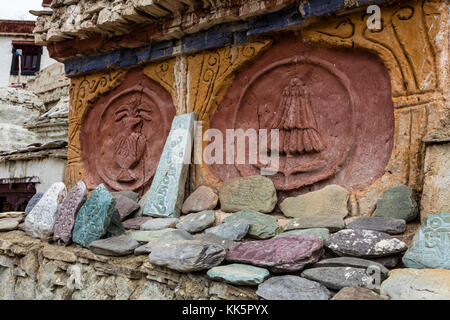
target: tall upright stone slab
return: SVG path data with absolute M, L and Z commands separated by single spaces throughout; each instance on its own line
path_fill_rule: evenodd
M 34 237 L 47 240 L 52 236 L 56 216 L 60 205 L 66 196 L 67 192 L 65 184 L 61 182 L 57 182 L 52 185 L 45 193 L 40 200 L 26 217 L 24 227 L 27 234 Z
M 194 122 L 197 118 L 197 113 L 189 113 L 175 116 L 170 132 L 160 159 L 158 167 L 150 189 L 147 194 L 147 200 L 144 206 L 143 214 L 156 217 L 179 217 L 184 198 L 184 191 L 191 157 Z
M 77 214 L 73 231 L 73 241 L 78 244 L 84 247 L 88 247 L 90 243 L 103 237 L 107 232 L 113 220 L 120 221 L 117 210 L 115 208 L 115 198 L 111 195 L 103 184 L 101 184 L 95 189 Z M 115 214 L 117 217 L 113 219 Z
M 67 245 L 71 243 L 72 236 L 72 232 L 75 222 L 75 218 L 78 212 L 87 199 L 87 188 L 84 182 L 80 181 L 68 192 L 67 196 L 62 203 L 55 221 L 53 239 L 55 241 L 57 241 L 61 244 Z

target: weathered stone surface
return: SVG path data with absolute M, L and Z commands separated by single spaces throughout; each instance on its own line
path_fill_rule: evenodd
M 295 218 L 305 216 L 336 216 L 344 218 L 348 213 L 347 203 L 349 198 L 349 192 L 344 188 L 337 185 L 329 185 L 320 190 L 308 193 L 294 197 L 287 198 L 280 203 L 280 208 L 284 215 Z
M 66 197 L 62 203 L 57 214 L 55 223 L 54 228 L 53 241 L 60 241 L 66 245 L 70 243 L 72 239 L 72 231 L 75 223 L 75 219 L 78 212 L 87 199 L 87 188 L 83 181 L 80 181 L 69 191 Z
M 409 268 L 423 269 L 424 268 L 450 269 L 450 240 L 449 236 L 450 232 L 450 213 L 444 213 L 437 214 L 432 214 L 425 216 L 422 222 L 422 225 L 414 237 L 412 243 L 406 252 L 402 259 L 404 265 Z
M 371 290 L 361 287 L 343 287 L 336 295 L 335 294 L 331 300 L 385 300 L 385 298 L 384 298 L 378 294 L 377 294 Z
M 28 215 L 34 207 L 37 204 L 44 194 L 44 192 L 37 192 L 29 201 L 25 209 L 25 215 Z
M 277 197 L 275 188 L 273 183 L 269 178 L 262 176 L 251 176 L 247 177 L 242 177 L 225 180 L 222 186 L 219 190 L 219 197 L 222 211 L 229 212 L 234 212 L 242 210 L 252 210 L 265 213 L 269 213 L 272 212 L 277 202 Z
M 4 232 L 14 230 L 18 228 L 19 222 L 17 221 L 12 220 L 8 219 L 0 219 L 0 232 Z
M 382 274 L 387 276 L 389 270 L 383 265 L 377 262 L 369 260 L 351 257 L 338 257 L 336 258 L 330 258 L 321 260 L 311 266 L 311 268 L 322 267 L 350 267 L 367 269 L 368 268 L 375 270 L 376 268 L 379 269 Z
M 390 271 L 389 278 L 382 283 L 380 294 L 388 296 L 393 300 L 450 300 L 450 270 L 432 269 L 425 269 L 421 270 L 413 269 L 397 269 Z
M 140 226 L 144 223 L 152 219 L 152 217 L 136 217 L 138 218 L 133 218 L 123 221 L 123 225 L 125 229 L 140 230 Z
M 8 212 L 0 213 L 0 219 L 11 218 L 21 218 L 25 216 L 24 212 L 18 212 L 10 211 L 12 212 Z
M 150 242 L 159 241 L 160 239 L 183 240 L 191 240 L 195 238 L 191 234 L 184 230 L 180 230 L 171 228 L 166 229 L 150 231 L 134 231 L 129 233 L 129 236 L 139 242 Z
M 405 251 L 407 249 L 407 245 L 403 242 L 385 233 L 369 230 L 361 230 L 345 229 L 333 234 L 323 242 L 325 246 L 337 254 L 342 256 L 345 255 L 360 257 L 376 257 L 387 256 Z
M 406 224 L 405 220 L 401 219 L 397 219 L 388 217 L 360 217 L 347 224 L 347 229 L 362 229 L 373 230 L 383 232 L 390 234 L 398 234 L 403 233 L 406 229 Z
M 168 137 L 149 191 L 144 209 L 142 214 L 158 217 L 179 217 L 184 197 L 184 191 L 189 167 L 187 163 L 191 158 L 194 122 L 197 118 L 197 113 L 189 113 L 175 116 L 173 120 L 172 126 Z
M 263 268 L 240 264 L 228 264 L 230 265 L 218 266 L 214 267 L 207 271 L 207 275 L 210 279 L 217 280 L 221 280 L 232 284 L 239 285 L 257 285 L 261 283 L 268 278 L 270 274 L 269 271 Z
M 212 209 L 196 213 L 192 213 L 186 216 L 180 221 L 176 224 L 176 228 L 184 230 L 188 232 L 193 233 L 199 232 L 213 225 L 215 221 L 215 213 Z
M 36 238 L 47 239 L 51 237 L 53 233 L 53 229 L 57 212 L 60 205 L 67 193 L 65 185 L 61 182 L 57 182 L 52 185 L 49 190 L 47 190 L 40 200 L 26 217 L 25 222 L 25 227 L 26 233 Z
M 328 289 L 320 283 L 292 275 L 288 275 L 284 276 L 279 276 L 270 278 L 258 286 L 257 295 L 267 300 L 328 300 L 331 296 L 331 295 Z
M 387 268 L 393 268 L 397 266 L 400 260 L 400 257 L 397 255 L 392 255 L 390 256 L 383 257 L 377 258 L 372 258 L 371 261 L 378 263 L 386 267 Z
M 316 236 L 323 240 L 327 239 L 330 235 L 329 230 L 325 228 L 313 228 L 309 229 L 293 230 L 284 232 L 274 237 L 277 238 L 282 237 L 290 235 L 294 235 L 311 234 Z
M 132 254 L 134 250 L 139 246 L 139 243 L 130 237 L 126 235 L 120 235 L 120 236 L 103 239 L 94 241 L 89 244 L 89 249 L 96 254 L 110 256 L 122 256 Z
M 127 197 L 132 200 L 136 202 L 140 201 L 139 200 L 139 194 L 133 191 L 126 191 L 126 190 L 124 191 L 112 192 L 111 194 L 113 197 L 117 197 L 115 196 L 119 195 Z
M 115 207 L 115 200 L 107 190 L 105 186 L 101 184 L 93 191 L 78 213 L 75 222 L 73 233 L 73 241 L 78 244 L 84 247 L 88 247 L 90 243 L 103 237 L 108 231 L 112 223 L 120 223 L 120 219 L 117 211 Z
M 402 219 L 407 222 L 411 221 L 415 219 L 418 213 L 418 207 L 416 202 L 414 198 L 412 190 L 407 186 L 401 185 L 389 189 L 386 191 L 383 198 L 377 201 L 376 209 L 375 213 L 377 217 L 389 217 L 393 218 Z
M 208 242 L 219 245 L 227 249 L 229 248 L 236 243 L 236 242 L 229 240 L 218 235 L 217 235 L 210 233 L 204 233 L 200 234 L 197 234 L 195 238 L 204 242 Z
M 347 287 L 366 286 L 370 286 L 372 279 L 366 274 L 366 270 L 361 268 L 345 267 L 322 267 L 318 268 L 315 268 L 304 270 L 301 274 L 302 277 L 315 281 L 319 282 L 325 286 L 330 289 L 338 290 Z
M 140 230 L 147 231 L 162 230 L 160 229 L 174 228 L 177 223 L 180 220 L 177 218 L 156 218 L 147 221 L 140 225 Z
M 345 224 L 343 218 L 339 216 L 304 216 L 306 217 L 301 217 L 293 219 L 289 222 L 285 228 L 285 231 L 298 229 L 321 228 L 326 228 L 332 232 L 340 230 L 345 228 Z
M 205 232 L 207 234 L 212 234 L 232 241 L 239 240 L 243 239 L 247 234 L 249 230 L 250 226 L 249 222 L 242 219 L 238 219 L 228 222 L 206 229 Z
M 161 243 L 153 247 L 149 257 L 149 261 L 154 264 L 182 272 L 188 272 L 209 269 L 220 264 L 224 259 L 226 255 L 226 252 L 224 248 L 213 244 L 196 240 L 181 240 L 168 243 Z
M 249 236 L 259 239 L 266 239 L 275 236 L 280 229 L 276 219 L 269 215 L 254 211 L 250 210 L 242 210 L 231 215 L 223 220 L 223 222 L 230 222 L 238 220 L 244 220 L 248 222 L 250 226 L 248 233 Z
M 207 186 L 200 186 L 192 193 L 188 197 L 183 204 L 182 209 L 182 213 L 185 214 L 192 212 L 198 212 L 206 210 L 210 210 L 214 209 L 217 205 L 218 201 L 218 196 L 217 191 Z
M 323 253 L 322 240 L 314 235 L 308 234 L 303 235 L 292 235 L 279 238 L 259 241 L 253 241 L 242 243 L 238 243 L 229 248 L 226 259 L 227 261 L 250 264 L 263 267 L 267 267 L 274 272 L 292 272 L 301 270 L 307 265 L 317 262 Z
M 122 221 L 124 220 L 134 212 L 138 210 L 140 206 L 137 202 L 131 199 L 130 198 L 120 194 L 116 194 L 114 197 L 116 200 L 116 208 L 118 211 L 120 218 Z

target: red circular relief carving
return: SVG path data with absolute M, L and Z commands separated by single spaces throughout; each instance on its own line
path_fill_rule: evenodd
M 279 171 L 270 177 L 275 185 L 276 189 L 290 195 L 318 188 L 323 184 L 336 183 L 349 188 L 358 188 L 370 184 L 383 173 L 391 153 L 394 121 L 389 79 L 385 67 L 374 57 L 366 53 L 316 48 L 310 48 L 294 37 L 286 37 L 275 45 L 257 61 L 245 69 L 238 75 L 211 119 L 211 127 L 221 130 L 225 134 L 226 129 L 279 129 L 279 143 L 280 160 Z M 227 165 L 213 164 L 211 171 L 222 180 L 236 176 L 258 175 L 264 167 L 259 161 L 255 164 L 245 164 Z
M 143 194 L 149 187 L 156 170 L 175 112 L 171 97 L 159 84 L 149 79 L 141 72 L 135 70 L 129 73 L 124 81 L 120 86 L 101 98 L 89 109 L 83 120 L 80 139 L 86 180 L 93 186 L 103 183 L 111 190 L 132 190 Z

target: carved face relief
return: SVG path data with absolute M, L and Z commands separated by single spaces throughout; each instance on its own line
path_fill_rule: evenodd
M 103 97 L 89 110 L 83 121 L 81 132 L 82 136 L 81 140 L 85 174 L 91 189 L 102 182 L 111 190 L 132 190 L 142 194 L 148 188 L 156 170 L 159 160 L 175 111 L 169 94 L 157 83 L 147 78 L 142 74 L 135 71 L 130 73 L 119 87 Z
M 313 189 L 334 182 L 350 189 L 368 185 L 381 175 L 390 157 L 393 134 L 393 110 L 389 80 L 385 67 L 374 57 L 366 53 L 308 47 L 297 38 L 285 37 L 254 63 L 239 73 L 212 118 L 209 127 L 218 129 L 225 133 L 226 129 L 273 129 L 279 129 L 279 146 L 270 146 L 270 134 L 267 147 L 258 144 L 259 149 L 266 147 L 270 152 L 278 148 L 280 156 L 278 172 L 270 177 L 277 189 L 291 195 L 302 192 L 306 188 Z M 265 166 L 258 160 L 257 164 L 211 165 L 209 171 L 222 180 L 237 176 L 259 175 Z M 247 141 L 246 149 L 248 154 L 249 145 Z

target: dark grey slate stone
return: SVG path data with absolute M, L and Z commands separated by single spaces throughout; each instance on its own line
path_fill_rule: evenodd
M 219 245 L 225 248 L 226 249 L 230 248 L 232 245 L 236 243 L 236 242 L 226 239 L 214 234 L 210 233 L 204 233 L 202 234 L 197 234 L 195 238 L 200 241 L 207 242 Z
M 379 263 L 369 260 L 351 257 L 339 257 L 335 258 L 324 259 L 319 261 L 312 266 L 312 268 L 323 267 L 347 267 L 362 268 L 366 269 L 370 267 L 370 268 L 375 269 L 373 268 L 378 268 L 382 274 L 387 275 L 389 271 L 385 266 Z
M 406 229 L 406 224 L 405 220 L 401 219 L 397 219 L 388 217 L 361 217 L 354 220 L 347 225 L 347 229 L 362 229 L 373 230 L 383 232 L 390 234 L 398 234 L 403 233 Z
M 407 245 L 402 241 L 395 238 L 385 233 L 371 230 L 363 230 L 345 229 L 333 234 L 328 238 L 324 240 L 324 245 L 329 249 L 341 256 L 347 256 L 366 257 L 366 258 L 387 256 L 399 253 L 404 251 L 407 249 Z
M 362 268 L 344 267 L 323 267 L 319 268 L 305 269 L 301 274 L 302 278 L 303 277 L 310 280 L 319 282 L 328 288 L 335 290 L 339 290 L 345 287 L 366 287 L 371 285 L 370 278 L 366 273 L 366 270 Z
M 340 230 L 345 228 L 345 224 L 343 218 L 340 216 L 306 216 L 302 217 L 299 217 L 291 220 L 285 228 L 285 231 L 299 229 L 322 228 L 326 228 L 332 232 Z
M 416 202 L 414 198 L 412 189 L 405 185 L 401 185 L 389 189 L 386 191 L 383 198 L 378 200 L 375 213 L 377 217 L 388 217 L 400 219 L 403 219 L 407 222 L 409 222 L 416 218 L 418 214 L 418 207 Z
M 160 243 L 154 246 L 149 256 L 149 261 L 153 264 L 166 267 L 181 272 L 189 272 L 209 269 L 220 264 L 224 260 L 226 253 L 225 249 L 221 246 L 215 245 L 211 243 L 194 240 L 182 240 L 166 243 Z
M 133 239 L 126 235 L 120 235 L 120 236 L 103 239 L 94 241 L 89 245 L 89 249 L 96 254 L 110 256 L 123 256 L 128 255 L 133 253 L 134 249 L 138 247 L 139 243 Z
M 242 219 L 237 219 L 237 220 L 226 222 L 217 226 L 206 229 L 205 232 L 207 234 L 213 234 L 220 237 L 233 241 L 242 239 L 246 236 L 248 232 L 251 224 L 247 221 Z
M 192 213 L 186 216 L 186 217 L 176 224 L 176 228 L 184 230 L 188 232 L 193 233 L 199 232 L 209 227 L 214 224 L 215 220 L 215 212 L 212 210 L 203 211 L 196 213 Z
M 25 211 L 25 215 L 28 215 L 34 207 L 37 204 L 44 194 L 44 192 L 37 192 L 30 200 L 27 205 Z
M 330 299 L 331 295 L 328 289 L 318 282 L 313 281 L 296 276 L 290 275 L 272 277 L 260 284 L 256 292 L 257 295 L 267 300 L 326 300 Z

